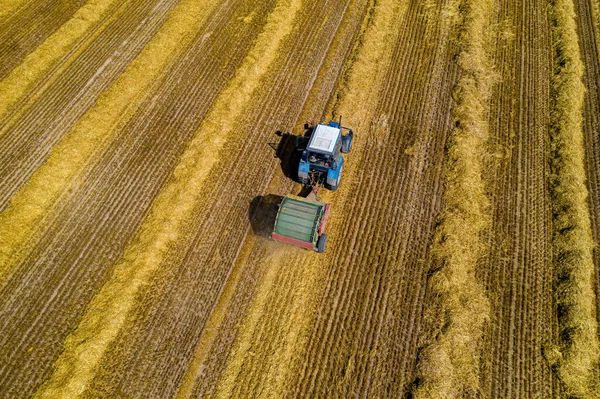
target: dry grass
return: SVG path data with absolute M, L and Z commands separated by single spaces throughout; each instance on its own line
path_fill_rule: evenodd
M 430 318 L 440 320 L 440 329 L 435 340 L 421 352 L 418 363 L 417 380 L 413 392 L 415 398 L 454 398 L 475 395 L 479 388 L 479 365 L 478 348 L 484 324 L 489 318 L 489 302 L 483 287 L 476 277 L 476 269 L 483 250 L 481 234 L 489 226 L 488 201 L 482 176 L 486 142 L 488 137 L 488 126 L 487 121 L 491 88 L 495 79 L 489 57 L 491 15 L 493 11 L 493 0 L 480 1 L 462 1 L 458 8 L 462 22 L 461 32 L 458 39 L 461 50 L 458 62 L 463 74 L 455 90 L 456 104 L 453 111 L 456 126 L 449 139 L 444 179 L 445 189 L 443 196 L 445 207 L 440 223 L 437 227 L 433 251 L 443 266 L 430 277 L 430 287 L 441 308 L 441 313 L 433 315 L 438 309 L 429 308 Z M 447 18 L 454 18 L 451 12 Z
M 118 4 L 120 0 L 90 0 L 77 11 L 70 20 L 63 25 L 30 54 L 4 79 L 0 83 L 0 121 L 21 100 L 28 94 L 29 90 L 40 78 L 44 77 L 56 62 L 83 36 L 95 26 L 106 15 L 113 10 L 113 5 Z
M 389 66 L 392 59 L 382 52 L 389 49 L 389 41 L 394 39 L 395 32 L 392 28 L 394 15 L 403 18 L 409 6 L 407 2 L 392 2 L 376 0 L 369 4 L 368 16 L 361 25 L 361 31 L 351 52 L 350 57 L 341 78 L 334 102 L 328 106 L 333 120 L 338 115 L 344 115 L 344 125 L 356 127 L 362 125 L 366 131 L 371 121 L 361 120 L 356 116 L 373 116 L 368 112 L 347 112 L 343 108 L 355 110 L 364 109 L 372 98 L 374 93 L 378 93 L 384 83 L 379 79 Z M 367 37 L 367 32 L 374 32 Z M 368 41 L 367 48 L 365 48 L 365 41 Z M 379 14 L 376 18 L 374 14 Z
M 582 122 L 582 113 L 585 90 L 582 80 L 583 68 L 579 48 L 573 3 L 569 0 L 553 1 L 551 10 L 555 68 L 551 86 L 552 111 L 551 118 L 551 174 L 549 182 L 553 210 L 555 289 L 555 297 L 558 315 L 560 354 L 554 362 L 553 368 L 564 385 L 566 393 L 571 397 L 582 398 L 598 397 L 592 386 L 593 370 L 597 368 L 600 355 L 594 293 L 594 265 L 592 257 L 592 249 L 594 245 L 590 223 L 590 213 L 587 201 L 588 193 L 586 184 Z
M 105 92 L 100 95 L 95 106 L 86 112 L 83 116 L 53 149 L 45 164 L 34 173 L 31 178 L 15 195 L 8 206 L 0 215 L 0 224 L 2 231 L 0 238 L 0 283 L 4 282 L 5 277 L 16 264 L 27 255 L 27 243 L 43 224 L 43 218 L 52 211 L 53 206 L 61 194 L 76 184 L 86 166 L 97 156 L 115 139 L 120 127 L 130 118 L 146 96 L 169 63 L 189 44 L 216 2 L 212 0 L 200 2 L 188 0 L 181 3 L 171 11 L 166 22 L 156 35 L 127 68 Z
M 124 258 L 116 265 L 114 273 L 91 302 L 77 329 L 65 339 L 65 350 L 56 363 L 54 374 L 38 393 L 37 397 L 54 398 L 60 397 L 69 398 L 80 395 L 94 374 L 94 369 L 111 343 L 124 325 L 129 312 L 133 306 L 139 289 L 150 281 L 156 270 L 167 261 L 181 242 L 185 242 L 184 231 L 198 204 L 207 191 L 202 186 L 211 168 L 219 160 L 219 152 L 229 135 L 235 132 L 234 125 L 247 107 L 260 80 L 276 59 L 278 48 L 293 26 L 292 22 L 300 7 L 300 1 L 283 1 L 277 5 L 267 21 L 264 31 L 259 34 L 253 47 L 226 88 L 219 96 L 179 162 L 171 178 L 152 204 L 149 215 L 142 224 L 135 240 L 126 248 Z M 195 0 L 188 0 L 179 6 L 191 5 Z M 185 12 L 186 8 L 179 7 L 175 12 Z

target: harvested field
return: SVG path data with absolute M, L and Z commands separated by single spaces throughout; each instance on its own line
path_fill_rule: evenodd
M 104 0 L 75 1 L 9 0 L 0 5 L 0 373 L 0 398 L 232 397 L 600 398 L 600 252 L 594 244 L 600 241 L 600 2 L 594 0 L 525 1 L 521 0 L 328 0 L 324 1 Z M 303 135 L 305 121 L 339 119 L 356 133 L 338 191 L 320 190 L 321 200 L 331 204 L 327 249 L 322 255 L 269 239 L 280 197 L 303 190 L 295 180 L 292 135 Z

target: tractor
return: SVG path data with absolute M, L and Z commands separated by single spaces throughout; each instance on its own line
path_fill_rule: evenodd
M 298 179 L 300 183 L 316 187 L 323 186 L 333 191 L 337 190 L 341 181 L 344 164 L 344 157 L 340 154 L 350 152 L 352 146 L 353 136 L 353 131 L 349 128 L 341 126 L 341 118 L 339 123 L 334 122 L 305 125 L 308 134 L 308 143 L 305 147 L 297 140 L 297 146 L 302 152 L 298 168 Z M 344 130 L 349 132 L 343 135 Z
M 305 125 L 306 136 L 296 138 L 296 150 L 302 152 L 298 168 L 298 181 L 304 185 L 309 185 L 311 189 L 310 194 L 305 198 L 293 195 L 287 195 L 279 205 L 274 227 L 271 236 L 274 240 L 287 243 L 316 251 L 320 253 L 324 252 L 327 238 L 324 232 L 330 210 L 330 205 L 320 201 L 318 197 L 318 189 L 322 186 L 331 190 L 337 190 L 341 181 L 344 163 L 344 158 L 340 153 L 347 153 L 351 150 L 353 137 L 353 130 L 342 126 L 340 117 L 340 123 L 334 122 Z M 342 134 L 345 129 L 347 134 Z

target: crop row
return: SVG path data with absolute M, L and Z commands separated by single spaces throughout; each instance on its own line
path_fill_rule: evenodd
M 104 349 L 117 334 L 126 317 L 140 287 L 164 261 L 178 239 L 182 224 L 188 219 L 203 191 L 200 186 L 217 157 L 218 151 L 226 139 L 222 137 L 233 131 L 223 126 L 223 114 L 228 112 L 228 118 L 235 122 L 235 113 L 241 113 L 258 82 L 261 75 L 265 73 L 274 58 L 279 44 L 291 25 L 298 4 L 282 5 L 276 8 L 263 32 L 228 86 L 220 95 L 186 151 L 182 156 L 172 178 L 158 195 L 134 242 L 125 252 L 124 259 L 117 264 L 113 277 L 104 286 L 91 303 L 87 315 L 83 318 L 75 336 L 67 338 L 67 350 L 62 359 L 62 364 L 68 371 L 68 365 L 83 361 L 79 354 L 85 352 L 87 364 L 95 364 L 90 359 L 91 353 L 95 353 L 95 362 L 99 361 Z M 85 371 L 76 377 L 77 381 L 88 380 L 89 371 Z M 113 322 L 105 328 L 101 328 L 102 321 L 112 318 Z
M 111 20 L 118 18 L 121 13 L 113 9 L 118 5 L 120 11 L 124 10 L 127 1 L 121 4 L 121 0 L 113 0 L 103 2 L 90 2 L 78 10 L 69 21 L 68 21 L 23 60 L 22 64 L 17 67 L 0 82 L 0 121 L 4 118 L 13 107 L 27 95 L 29 89 L 49 71 L 80 38 L 84 36 L 109 14 L 111 18 L 102 25 L 107 26 Z M 7 130 L 2 128 L 0 134 L 5 134 Z
M 484 324 L 489 318 L 489 301 L 482 285 L 475 274 L 483 251 L 482 233 L 489 226 L 488 203 L 483 176 L 483 163 L 488 135 L 488 124 L 489 100 L 494 79 L 490 58 L 490 25 L 494 1 L 463 1 L 459 6 L 462 26 L 459 40 L 462 48 L 458 62 L 463 74 L 455 90 L 456 103 L 452 111 L 456 125 L 448 140 L 444 180 L 445 185 L 443 199 L 445 208 L 441 216 L 432 250 L 441 262 L 441 267 L 430 278 L 429 285 L 435 299 L 441 302 L 439 326 L 440 330 L 434 341 L 422 351 L 417 368 L 419 383 L 415 388 L 414 394 L 416 398 L 439 397 L 459 397 L 479 388 L 479 359 L 478 346 L 483 333 Z
M 559 326 L 560 357 L 554 365 L 567 393 L 576 397 L 593 397 L 591 384 L 600 356 L 594 282 L 595 267 L 592 256 L 593 241 L 590 220 L 590 210 L 587 202 L 588 194 L 586 175 L 582 124 L 585 87 L 582 81 L 583 67 L 580 53 L 573 1 L 569 0 L 557 0 L 552 2 L 551 14 L 554 39 L 554 73 L 551 84 L 552 114 L 550 134 L 551 140 L 551 173 L 549 185 L 553 207 L 555 294 Z
M 211 9 L 208 5 L 184 2 L 172 11 L 167 21 L 153 39 L 110 87 L 98 99 L 95 107 L 91 108 L 62 139 L 59 143 L 55 145 L 49 158 L 31 177 L 29 181 L 13 196 L 9 205 L 0 215 L 0 222 L 4 227 L 4 233 L 0 239 L 0 283 L 15 264 L 26 255 L 25 248 L 30 237 L 38 230 L 44 217 L 50 213 L 59 196 L 69 187 L 75 187 L 81 173 L 94 157 L 98 156 L 115 138 L 119 127 L 131 117 L 154 83 L 172 59 L 188 45 L 201 25 L 197 22 L 205 19 Z

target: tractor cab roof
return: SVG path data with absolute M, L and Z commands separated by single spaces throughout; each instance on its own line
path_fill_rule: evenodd
M 341 135 L 342 131 L 336 123 L 329 124 L 331 125 L 320 124 L 315 127 L 307 147 L 307 150 L 323 154 L 333 154 L 336 145 Z

